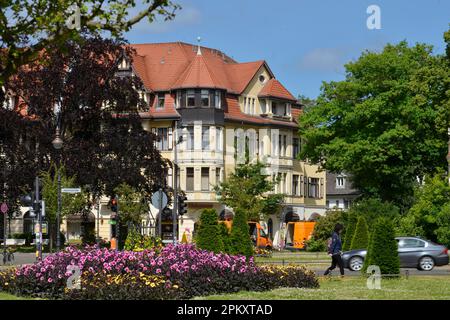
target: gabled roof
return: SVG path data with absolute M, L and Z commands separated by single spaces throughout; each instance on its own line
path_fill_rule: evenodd
M 133 69 L 141 79 L 148 90 L 155 91 L 169 91 L 178 88 L 196 87 L 215 88 L 226 89 L 229 93 L 240 94 L 244 91 L 260 68 L 264 65 L 272 77 L 274 76 L 264 60 L 243 63 L 239 63 L 222 52 L 215 49 L 204 47 L 200 47 L 200 55 L 197 54 L 198 50 L 198 46 L 181 42 L 169 42 L 169 43 L 135 44 L 130 45 L 136 52 L 133 58 Z
M 263 88 L 258 95 L 260 97 L 272 97 L 289 100 L 294 101 L 296 101 L 295 97 L 277 80 L 274 78 L 270 79 L 270 81 L 269 79 Z

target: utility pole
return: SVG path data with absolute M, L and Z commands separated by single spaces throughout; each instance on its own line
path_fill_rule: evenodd
M 43 260 L 42 259 L 42 238 L 43 240 L 42 233 L 42 211 L 40 207 L 41 203 L 40 204 L 39 183 L 40 185 L 39 177 L 35 177 L 35 198 L 34 202 L 35 206 L 35 213 L 37 213 L 38 225 L 38 232 L 36 235 L 36 257 L 37 261 Z
M 173 244 L 175 245 L 177 242 L 177 221 L 178 199 L 178 157 L 177 146 L 179 142 L 178 141 L 178 122 L 176 119 L 175 124 L 175 136 L 174 155 L 173 168 L 174 180 L 173 178 L 174 183 L 173 208 L 172 212 L 173 224 Z
M 120 251 L 120 226 L 119 209 L 119 197 L 120 196 L 116 195 L 117 206 L 116 219 L 116 230 L 117 246 L 117 250 Z
M 57 184 L 57 205 L 56 226 L 56 251 L 60 250 L 61 243 L 60 234 L 60 220 L 62 203 L 61 188 L 61 164 L 58 169 Z M 52 239 L 49 240 L 52 241 Z

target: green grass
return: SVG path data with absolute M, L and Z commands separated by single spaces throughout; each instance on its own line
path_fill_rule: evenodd
M 380 290 L 369 290 L 366 285 L 367 279 L 358 277 L 320 279 L 320 288 L 316 289 L 282 288 L 264 292 L 241 292 L 234 294 L 217 295 L 205 297 L 199 297 L 195 299 L 220 300 L 256 300 L 260 299 L 269 300 L 286 300 L 290 299 L 299 300 L 402 300 L 413 300 L 417 299 L 434 300 L 450 300 L 450 276 L 413 276 L 408 279 L 403 278 L 395 280 L 394 279 L 382 280 Z
M 33 300 L 30 298 L 20 297 L 9 294 L 2 292 L 0 292 L 0 300 Z

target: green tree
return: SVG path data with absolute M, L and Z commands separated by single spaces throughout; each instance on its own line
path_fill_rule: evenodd
M 76 182 L 76 177 L 67 176 L 63 166 L 59 167 L 53 165 L 49 170 L 41 173 L 42 189 L 42 198 L 45 202 L 45 218 L 48 223 L 49 239 L 52 239 L 49 243 L 50 249 L 51 251 L 56 238 L 56 221 L 58 206 L 58 170 L 61 177 L 61 187 L 64 188 L 76 187 L 75 180 Z M 61 205 L 60 222 L 62 218 L 70 214 L 82 214 L 88 206 L 87 194 L 83 193 L 73 194 L 61 193 Z
M 115 193 L 119 198 L 119 208 L 120 222 L 124 225 L 130 223 L 134 225 L 138 225 L 141 223 L 142 219 L 148 210 L 148 204 L 145 202 L 144 197 L 140 192 L 138 192 L 132 187 L 125 183 L 123 183 L 114 189 Z
M 233 222 L 230 235 L 231 243 L 230 253 L 236 255 L 240 254 L 249 257 L 253 255 L 253 245 L 250 237 L 248 221 L 246 215 L 244 211 L 240 209 L 235 211 L 235 215 L 233 219 Z
M 416 188 L 415 193 L 416 202 L 407 213 L 400 221 L 399 233 L 403 235 L 418 236 L 422 236 L 428 239 L 448 245 L 450 245 L 449 237 L 450 223 L 450 188 L 447 176 L 441 172 L 431 177 L 426 177 L 423 185 Z
M 120 37 L 123 33 L 128 31 L 137 23 L 146 17 L 150 23 L 158 16 L 168 19 L 174 19 L 175 11 L 181 7 L 168 0 L 159 0 L 139 1 L 142 5 L 142 10 L 134 15 L 129 15 L 130 10 L 136 6 L 136 1 L 130 1 L 114 0 L 110 1 L 98 0 L 77 1 L 67 0 L 51 1 L 47 0 L 39 1 L 6 0 L 0 2 L 0 88 L 9 77 L 15 74 L 18 68 L 42 57 L 42 50 L 50 50 L 55 47 L 64 48 L 65 41 L 72 40 L 82 41 L 79 29 L 71 27 L 68 23 L 72 21 L 74 11 L 71 7 L 75 4 L 79 5 L 80 21 L 80 29 L 92 33 L 108 32 L 115 37 Z M 4 100 L 0 96 L 0 104 Z
M 326 243 L 327 239 L 330 238 L 334 229 L 336 224 L 339 223 L 343 225 L 347 225 L 348 217 L 347 219 L 348 214 L 341 210 L 330 210 L 323 216 L 318 217 L 314 229 L 312 236 L 312 239 Z M 344 228 L 343 232 L 341 235 L 342 238 L 345 238 L 348 229 Z
M 390 202 L 383 201 L 378 198 L 364 198 L 355 202 L 353 206 L 349 209 L 349 215 L 354 214 L 358 217 L 361 216 L 365 217 L 370 233 L 376 220 L 381 217 L 385 217 L 391 220 L 396 224 L 400 218 L 399 208 Z
M 208 250 L 216 253 L 223 252 L 224 248 L 222 240 L 220 235 L 218 221 L 218 217 L 217 213 L 215 209 L 204 209 L 201 214 L 198 232 L 196 236 L 196 246 L 201 249 Z
M 344 238 L 342 250 L 346 251 L 350 250 L 351 245 L 356 226 L 358 219 L 357 215 L 354 213 L 349 213 L 347 221 L 344 227 L 346 231 L 345 232 L 345 236 Z
M 267 175 L 263 174 L 264 168 L 264 164 L 259 162 L 255 164 L 244 164 L 237 166 L 235 172 L 229 175 L 228 179 L 216 186 L 215 190 L 219 196 L 220 202 L 234 209 L 234 211 L 241 210 L 247 214 L 247 219 L 258 221 L 264 216 L 279 213 L 284 196 L 281 194 L 268 194 L 275 189 L 276 181 L 270 181 Z
M 411 205 L 416 179 L 446 166 L 445 158 L 447 151 L 447 130 L 450 117 L 449 98 L 449 87 L 450 79 L 449 64 L 443 57 L 434 55 L 430 46 L 421 43 L 410 48 L 405 41 L 395 45 L 389 44 L 380 53 L 365 51 L 358 60 L 345 65 L 347 75 L 344 81 L 324 83 L 316 105 L 305 108 L 299 123 L 299 133 L 304 141 L 300 156 L 333 172 L 347 172 L 353 176 L 352 184 L 366 196 L 375 196 L 384 201 L 391 201 L 401 207 L 403 211 Z
M 367 255 L 364 263 L 363 272 L 365 272 L 370 265 L 375 265 L 380 267 L 381 274 L 388 274 L 392 275 L 400 273 L 400 263 L 398 255 L 398 246 L 395 237 L 394 227 L 391 221 L 386 218 L 379 218 L 375 224 L 373 232 L 370 238 Z
M 355 231 L 354 232 L 349 250 L 362 249 L 367 249 L 369 240 L 369 233 L 367 224 L 366 219 L 362 216 L 357 219 L 358 220 Z

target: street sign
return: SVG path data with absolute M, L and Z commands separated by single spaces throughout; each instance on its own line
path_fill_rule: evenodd
M 0 209 L 1 213 L 6 214 L 8 211 L 8 207 L 6 203 L 2 203 L 0 206 Z
M 151 199 L 152 201 L 152 205 L 159 210 L 161 208 L 163 208 L 167 206 L 168 200 L 167 196 L 163 191 L 159 190 L 153 194 Z
M 47 234 L 48 232 L 48 226 L 47 222 L 42 222 L 42 234 Z M 35 223 L 34 227 L 35 233 L 35 234 L 39 234 L 39 223 Z
M 66 193 L 73 194 L 79 193 L 81 192 L 81 188 L 62 188 L 61 191 L 62 193 Z
M 112 225 L 116 225 L 116 221 L 114 220 L 109 220 L 109 224 Z

